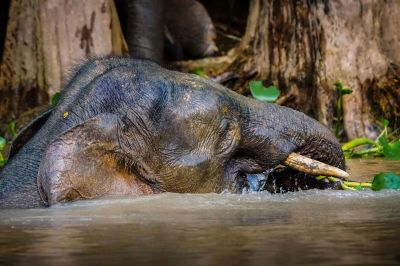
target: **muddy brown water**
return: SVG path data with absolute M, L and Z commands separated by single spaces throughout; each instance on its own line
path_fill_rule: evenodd
M 46 209 L 18 210 L 0 210 L 0 264 L 77 265 L 137 264 L 174 265 L 331 265 L 400 265 L 400 191 L 373 192 L 368 190 L 355 192 L 347 191 L 328 191 L 312 190 L 281 195 L 259 193 L 242 195 L 222 194 L 207 194 L 197 195 L 168 193 L 137 198 L 125 198 L 84 201 L 61 205 Z M 351 160 L 348 164 L 349 170 L 353 175 L 367 180 L 377 172 L 390 170 L 400 173 L 400 161 L 362 160 Z

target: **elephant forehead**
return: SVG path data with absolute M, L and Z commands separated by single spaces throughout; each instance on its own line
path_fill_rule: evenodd
M 181 90 L 178 96 L 174 97 L 174 101 L 172 103 L 172 113 L 179 116 L 181 119 L 187 118 L 207 116 L 207 115 L 212 114 L 218 113 L 220 102 L 217 96 L 205 89 L 195 89 L 191 88 L 186 90 Z

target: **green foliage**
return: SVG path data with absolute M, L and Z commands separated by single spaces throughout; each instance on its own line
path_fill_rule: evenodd
M 363 189 L 364 187 L 360 185 L 358 185 L 353 188 L 358 191 Z
M 382 124 L 384 126 L 384 130 L 388 130 L 387 129 L 389 125 L 389 120 L 388 120 L 383 117 L 379 117 L 379 119 L 378 119 Z
M 0 136 L 0 151 L 3 151 L 4 150 L 6 146 L 6 142 L 5 138 L 4 138 Z
M 196 68 L 190 71 L 190 73 L 203 77 L 208 78 L 209 78 L 209 77 L 205 72 L 203 68 Z
M 343 134 L 344 130 L 343 125 L 343 96 L 347 94 L 352 94 L 352 89 L 343 87 L 342 83 L 338 82 L 337 82 L 333 85 L 335 85 L 338 97 L 337 104 L 337 115 L 335 119 L 336 120 L 335 125 L 335 134 L 337 138 L 341 138 Z
M 6 160 L 2 154 L 1 152 L 0 154 L 0 167 L 3 167 L 5 165 L 6 161 Z
M 358 138 L 346 143 L 342 146 L 342 150 L 344 151 L 346 158 L 364 157 L 369 156 L 379 157 L 383 157 L 387 159 L 400 160 L 400 138 L 394 136 L 397 131 L 393 131 L 390 135 L 388 132 L 389 130 L 388 126 L 389 124 L 388 120 L 381 118 L 380 120 L 384 128 L 376 140 L 372 140 L 368 138 Z M 355 149 L 359 147 L 363 145 L 367 147 L 363 149 Z
M 318 176 L 316 179 L 318 180 L 325 179 L 325 178 L 331 182 L 335 183 L 339 182 L 343 190 L 351 190 L 355 191 L 364 189 L 365 188 L 369 188 L 375 191 L 378 191 L 384 189 L 400 189 L 400 176 L 393 172 L 382 172 L 374 176 L 373 182 L 361 182 L 345 181 L 334 177 L 328 176 L 329 177 L 323 176 Z
M 4 150 L 6 146 L 6 140 L 2 137 L 0 135 L 0 167 L 4 166 L 5 162 L 6 164 L 6 159 L 4 158 L 2 153 Z
M 382 189 L 400 189 L 400 176 L 396 174 L 393 172 L 382 172 L 375 176 L 372 183 L 372 190 L 377 191 L 381 190 Z
M 16 123 L 17 122 L 13 121 L 9 123 L 8 126 L 9 131 L 12 137 L 15 138 L 17 136 L 16 127 Z
M 390 159 L 396 160 L 400 160 L 400 140 L 396 140 L 391 142 L 389 142 L 386 136 L 383 136 L 378 139 L 379 142 L 382 146 L 384 157 Z
M 51 98 L 51 106 L 54 107 L 56 106 L 59 100 L 60 96 L 60 92 L 56 92 Z
M 263 101 L 272 102 L 276 101 L 280 94 L 280 90 L 276 87 L 274 86 L 264 87 L 264 86 L 261 81 L 250 81 L 249 86 L 250 84 L 250 90 L 252 95 L 255 99 Z
M 360 182 L 348 181 L 342 180 L 338 178 L 330 176 L 319 176 L 315 178 L 318 180 L 326 179 L 329 181 L 333 183 L 339 183 L 341 188 L 344 190 L 353 190 L 351 191 L 361 190 L 365 188 L 371 188 L 371 185 L 373 185 L 369 182 Z

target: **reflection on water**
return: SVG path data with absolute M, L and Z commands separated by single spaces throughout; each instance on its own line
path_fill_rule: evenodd
M 84 201 L 37 210 L 0 210 L 0 263 L 34 264 L 108 264 L 115 263 L 173 265 L 249 265 L 272 264 L 295 265 L 320 263 L 327 265 L 350 264 L 377 265 L 400 264 L 400 191 L 373 192 L 369 191 L 311 191 L 274 195 L 262 193 L 244 195 L 216 194 L 189 195 L 181 194 L 166 194 L 136 198 L 125 198 Z M 400 162 L 353 161 L 349 165 L 354 176 L 370 176 L 374 171 L 393 170 L 400 172 Z

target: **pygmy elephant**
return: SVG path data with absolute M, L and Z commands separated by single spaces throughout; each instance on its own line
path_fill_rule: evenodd
M 157 62 L 163 62 L 164 50 L 168 60 L 181 60 L 185 58 L 197 58 L 209 56 L 213 54 L 218 50 L 215 43 L 216 35 L 216 31 L 212 21 L 207 11 L 201 3 L 196 0 L 114 0 L 117 8 L 121 23 L 122 28 L 129 50 L 131 57 L 150 59 Z
M 303 114 L 288 108 L 258 101 L 238 94 L 208 79 L 164 69 L 157 64 L 146 60 L 122 58 L 105 58 L 91 60 L 79 68 L 66 84 L 57 106 L 37 119 L 20 134 L 11 153 L 10 161 L 0 173 L 0 207 L 39 207 L 65 201 L 95 198 L 108 195 L 144 195 L 163 192 L 173 192 L 202 193 L 227 191 L 239 193 L 249 188 L 248 174 L 265 172 L 281 164 L 292 151 L 343 169 L 344 159 L 339 143 L 327 128 Z M 259 190 L 265 189 L 274 192 L 319 187 L 319 183 L 311 176 L 286 168 L 279 171 L 270 171 L 273 178 Z

